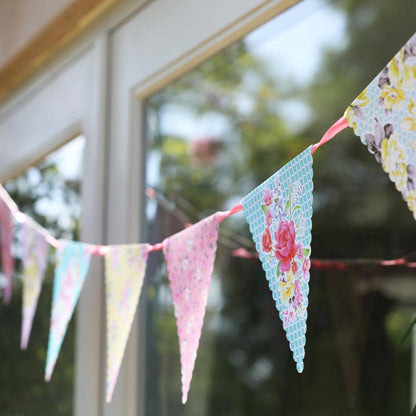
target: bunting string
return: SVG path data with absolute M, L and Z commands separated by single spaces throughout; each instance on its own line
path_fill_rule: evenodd
M 136 311 L 145 274 L 148 254 L 153 251 L 162 251 L 165 258 L 177 325 L 181 363 L 182 401 L 186 403 L 198 349 L 218 242 L 230 247 L 234 256 L 249 259 L 259 258 L 299 373 L 303 371 L 306 339 L 310 269 L 342 271 L 352 270 L 369 271 L 393 267 L 416 268 L 415 254 L 388 260 L 335 260 L 311 258 L 313 182 L 313 154 L 317 149 L 331 140 L 344 129 L 351 127 L 389 176 L 416 219 L 416 35 L 415 33 L 379 74 L 325 133 L 320 141 L 308 147 L 253 190 L 229 210 L 217 212 L 192 224 L 188 216 L 162 195 L 151 188 L 146 188 L 146 196 L 157 200 L 162 208 L 172 213 L 183 225 L 184 229 L 155 244 L 99 245 L 58 239 L 29 216 L 21 212 L 4 187 L 0 183 L 0 237 L 3 273 L 6 277 L 7 284 L 3 294 L 5 303 L 9 302 L 12 290 L 13 258 L 11 252 L 13 219 L 24 226 L 24 299 L 21 347 L 26 348 L 47 261 L 47 243 L 56 249 L 56 266 L 54 276 L 51 317 L 45 374 L 46 381 L 51 378 L 67 328 L 88 273 L 91 256 L 105 257 L 106 269 L 107 343 L 107 401 L 111 400 L 132 322 Z M 219 230 L 219 224 L 227 218 L 243 210 L 256 248 L 255 253 L 245 238 L 225 229 Z M 178 201 L 198 215 L 196 208 L 178 194 Z

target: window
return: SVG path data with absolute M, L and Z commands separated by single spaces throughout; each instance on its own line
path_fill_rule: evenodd
M 1 335 L 0 352 L 2 357 L 0 375 L 0 403 L 1 413 L 5 415 L 16 415 L 20 414 L 43 415 L 47 414 L 64 415 L 72 414 L 73 405 L 75 320 L 71 319 L 62 347 L 53 376 L 49 384 L 43 381 L 50 321 L 54 260 L 54 252 L 50 251 L 49 264 L 38 303 L 27 351 L 19 350 L 20 339 L 22 296 L 22 270 L 19 252 L 21 245 L 15 244 L 15 276 L 13 296 L 11 304 L 7 306 L 0 304 Z M 6 188 L 18 205 L 21 211 L 29 215 L 59 238 L 78 239 L 81 204 L 80 192 L 82 169 L 82 160 L 85 141 L 84 137 L 79 136 L 46 157 L 35 166 L 30 167 L 22 174 L 6 183 Z M 16 227 L 16 238 L 19 239 L 19 227 Z
M 342 1 L 310 1 L 306 0 L 275 18 L 152 96 L 147 101 L 147 184 L 158 192 L 159 197 L 147 202 L 148 240 L 155 243 L 216 210 L 228 208 L 322 135 L 414 31 L 415 2 L 407 0 L 394 8 L 388 0 Z M 400 268 L 385 270 L 356 266 L 344 271 L 311 271 L 305 369 L 302 375 L 297 374 L 283 329 L 259 262 L 233 256 L 235 248 L 254 249 L 243 216 L 239 214 L 221 223 L 217 257 L 199 349 L 187 405 L 180 403 L 180 362 L 175 320 L 162 253 L 149 258 L 147 283 L 143 295 L 146 306 L 146 415 L 197 415 L 311 414 L 386 415 L 409 412 L 411 371 L 411 336 L 405 336 L 412 322 L 416 304 L 416 285 L 413 273 Z M 316 258 L 393 258 L 412 252 L 416 231 L 414 220 L 393 185 L 349 129 L 317 152 L 314 158 L 314 203 L 312 256 Z

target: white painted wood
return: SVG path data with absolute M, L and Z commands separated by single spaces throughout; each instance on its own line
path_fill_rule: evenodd
M 34 2 L 25 0 L 2 0 L 0 3 L 0 68 L 17 53 L 47 24 L 67 7 L 73 0 L 43 0 Z
M 81 238 L 83 242 L 100 243 L 104 241 L 105 228 L 103 222 L 103 215 L 105 208 L 105 181 L 106 129 L 107 103 L 106 99 L 107 93 L 107 55 L 108 49 L 107 34 L 104 34 L 94 42 L 92 79 L 86 94 L 86 113 L 84 123 L 84 133 L 87 138 L 85 150 L 83 184 L 82 182 L 83 205 L 81 223 Z M 100 416 L 105 374 L 106 339 L 104 293 L 103 264 L 102 259 L 95 258 L 91 263 L 89 272 L 79 299 L 77 309 L 74 394 L 74 415 L 78 416 L 85 415 Z
M 23 168 L 31 164 L 81 131 L 84 117 L 87 112 L 87 101 L 85 97 L 92 80 L 92 67 L 91 54 L 85 51 L 57 74 L 52 74 L 33 91 L 29 94 L 22 94 L 10 107 L 0 110 L 0 146 L 2 150 L 0 154 L 0 179 L 4 180 Z

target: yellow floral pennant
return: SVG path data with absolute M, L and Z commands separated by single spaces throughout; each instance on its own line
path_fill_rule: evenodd
M 110 402 L 112 397 L 125 349 L 131 327 L 138 303 L 145 273 L 148 253 L 150 248 L 149 244 L 135 244 L 133 245 L 121 245 L 108 247 L 108 251 L 105 256 L 106 280 L 107 331 L 107 370 L 106 393 L 106 401 Z
M 356 135 L 360 137 L 362 142 L 375 157 L 403 197 L 416 220 L 416 32 L 371 83 L 353 102 L 348 108 L 345 113 L 349 126 L 353 128 Z

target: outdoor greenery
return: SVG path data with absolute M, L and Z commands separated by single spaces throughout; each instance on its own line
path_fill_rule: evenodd
M 0 415 L 5 416 L 20 416 L 71 415 L 73 406 L 74 354 L 74 320 L 70 322 L 54 373 L 49 383 L 44 382 L 44 376 L 50 320 L 54 263 L 54 257 L 52 252 L 39 300 L 27 351 L 20 351 L 20 336 L 22 313 L 22 268 L 19 252 L 19 232 L 17 228 L 15 251 L 15 273 L 13 297 L 10 305 L 4 305 L 0 301 L 0 354 L 3 358 L 0 362 Z M 79 227 L 80 184 L 78 180 L 66 180 L 60 171 L 59 166 L 51 154 L 47 159 L 6 184 L 7 189 L 22 211 L 53 232 L 56 237 L 77 239 Z M 59 199 L 65 204 L 64 212 L 45 214 L 40 206 L 56 204 Z M 72 163 L 76 163 L 80 155 L 72 154 Z

